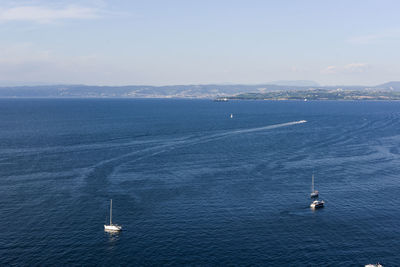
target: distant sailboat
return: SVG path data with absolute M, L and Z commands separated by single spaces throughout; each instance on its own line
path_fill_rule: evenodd
M 104 225 L 105 232 L 106 231 L 120 231 L 122 230 L 122 226 L 117 226 L 119 225 L 112 224 L 112 198 L 110 201 L 110 224 L 108 225 Z
M 318 197 L 319 193 L 318 190 L 314 190 L 314 174 L 312 174 L 312 182 L 311 195 L 310 193 L 311 198 L 313 198 Z
M 232 119 L 233 118 L 233 114 L 230 114 L 230 118 Z

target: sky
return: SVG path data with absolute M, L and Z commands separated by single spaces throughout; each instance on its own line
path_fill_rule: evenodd
M 161 85 L 226 83 L 257 84 L 280 80 L 311 80 L 323 85 L 375 85 L 390 81 L 400 80 L 400 0 L 194 0 L 63 0 L 0 0 L 0 85 L 73 84 L 108 85 Z

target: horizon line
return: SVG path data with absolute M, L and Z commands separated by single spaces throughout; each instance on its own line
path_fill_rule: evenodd
M 13 87 L 29 87 L 52 86 L 85 86 L 108 87 L 120 87 L 137 86 L 158 87 L 181 86 L 200 86 L 213 85 L 236 86 L 240 85 L 249 86 L 255 86 L 270 85 L 281 86 L 304 87 L 310 87 L 308 88 L 317 87 L 375 87 L 394 82 L 400 82 L 400 81 L 389 81 L 381 83 L 374 85 L 346 84 L 326 85 L 296 85 L 280 84 L 271 82 L 261 83 L 230 83 L 226 82 L 216 83 L 198 83 L 176 84 L 153 85 L 149 84 L 137 84 L 115 85 L 89 84 L 79 83 L 43 83 L 43 84 L 32 82 L 31 84 L 5 85 L 0 84 L 0 88 Z M 296 80 L 288 82 L 293 82 L 298 81 Z M 299 81 L 305 81 L 307 80 L 297 80 Z M 314 82 L 313 80 L 308 82 Z

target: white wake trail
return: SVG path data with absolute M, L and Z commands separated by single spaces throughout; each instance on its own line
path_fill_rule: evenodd
M 289 126 L 299 124 L 305 123 L 308 121 L 304 120 L 299 120 L 301 121 L 297 121 L 284 123 L 279 124 L 271 125 L 260 127 L 248 129 L 236 130 L 232 131 L 231 134 L 239 134 L 253 132 L 262 131 L 277 128 Z
M 195 138 L 193 139 L 185 139 L 172 140 L 167 143 L 128 153 L 106 160 L 100 162 L 91 167 L 91 173 L 98 168 L 107 164 L 115 164 L 111 167 L 115 169 L 118 165 L 129 163 L 136 162 L 140 160 L 158 155 L 176 149 L 200 144 L 209 142 L 214 141 L 225 138 L 232 135 L 249 133 L 262 131 L 304 123 L 308 121 L 305 120 L 299 120 L 301 121 L 296 121 L 254 128 L 240 129 L 222 132 Z M 138 154 L 138 157 L 131 159 L 128 158 L 133 157 Z M 140 155 L 140 154 L 148 152 L 149 154 Z M 90 173 L 86 175 L 87 177 Z
M 262 131 L 283 127 L 291 126 L 292 125 L 301 124 L 307 122 L 306 120 L 299 120 L 301 121 L 296 121 L 278 124 L 271 125 L 260 127 L 255 128 L 239 129 L 217 133 L 191 139 L 179 140 L 170 143 L 162 147 L 163 148 L 162 152 L 155 151 L 151 156 L 153 156 L 173 149 L 195 145 L 209 142 L 214 141 L 225 138 L 232 135 L 250 133 Z

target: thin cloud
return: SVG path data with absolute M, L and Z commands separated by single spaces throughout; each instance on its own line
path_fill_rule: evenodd
M 329 66 L 325 68 L 324 68 L 319 72 L 322 74 L 346 74 L 359 73 L 363 73 L 369 70 L 370 67 L 371 66 L 365 63 L 350 63 L 343 66 Z
M 392 30 L 388 30 L 373 34 L 364 35 L 356 36 L 353 37 L 348 39 L 347 41 L 352 44 L 373 44 L 381 42 L 397 40 L 400 40 L 400 29 L 390 29 Z
M 129 67 L 123 66 L 118 62 L 105 57 L 101 54 L 94 53 L 82 55 L 64 55 L 52 50 L 43 49 L 31 43 L 10 43 L 6 44 L 0 43 L 0 81 L 6 81 L 19 84 L 23 83 L 27 84 L 44 83 L 71 83 L 94 84 L 107 84 L 111 85 L 120 84 L 128 77 L 139 80 L 147 74 L 143 73 L 142 66 L 130 65 Z
M 329 66 L 325 68 L 320 71 L 323 74 L 333 74 L 337 73 L 338 68 L 335 66 Z
M 19 7 L 15 7 L 4 9 L 0 9 L 0 22 L 21 21 L 27 21 L 39 23 L 48 23 L 53 22 L 58 20 L 75 19 L 92 19 L 100 17 L 99 9 L 85 7 L 75 6 L 71 6 L 63 8 L 49 8 L 41 6 L 21 6 Z
M 362 73 L 368 70 L 369 69 L 369 65 L 365 63 L 352 63 L 345 65 L 344 68 L 345 71 L 351 73 Z

